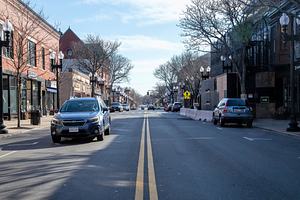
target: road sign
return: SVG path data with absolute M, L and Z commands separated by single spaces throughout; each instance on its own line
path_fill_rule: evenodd
M 189 99 L 190 97 L 190 93 L 187 91 L 186 90 L 184 94 L 185 98 L 185 99 Z

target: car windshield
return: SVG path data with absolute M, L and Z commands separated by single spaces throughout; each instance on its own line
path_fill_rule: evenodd
M 246 101 L 243 99 L 236 99 L 232 100 L 228 100 L 227 106 L 246 106 Z
M 115 106 L 119 106 L 121 104 L 117 103 L 113 103 L 110 105 Z
M 99 109 L 98 102 L 96 101 L 69 101 L 64 104 L 61 109 L 60 112 L 81 112 L 98 111 Z

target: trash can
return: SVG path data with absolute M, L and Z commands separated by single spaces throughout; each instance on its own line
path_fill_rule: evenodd
M 31 113 L 31 124 L 34 125 L 39 125 L 40 123 L 40 115 L 41 117 L 40 112 L 39 110 L 32 110 Z
M 28 119 L 27 112 L 23 111 L 21 111 L 21 120 L 27 120 Z

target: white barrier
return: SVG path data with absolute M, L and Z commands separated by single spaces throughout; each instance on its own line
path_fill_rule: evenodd
M 199 120 L 204 121 L 211 122 L 213 118 L 213 111 L 203 110 L 198 110 L 194 119 L 195 120 Z
M 180 115 L 182 116 L 186 116 L 186 108 L 181 108 L 180 111 Z

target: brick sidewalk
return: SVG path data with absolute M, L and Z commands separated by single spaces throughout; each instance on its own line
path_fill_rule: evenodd
M 50 126 L 51 120 L 53 117 L 53 115 L 49 115 L 51 116 L 42 116 L 40 120 L 40 124 L 38 125 L 32 125 L 30 119 L 20 121 L 21 125 L 22 126 L 18 128 L 17 125 L 17 119 L 13 119 L 9 121 L 8 120 L 4 120 L 4 126 L 5 124 L 7 131 L 8 129 L 8 134 L 0 134 L 0 138 L 6 137 L 17 134 L 30 131 L 30 130 Z

